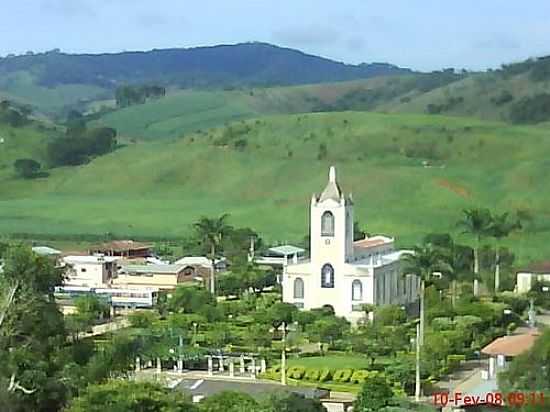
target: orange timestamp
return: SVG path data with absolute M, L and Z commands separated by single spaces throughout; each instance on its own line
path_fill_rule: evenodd
M 468 394 L 456 391 L 452 393 L 446 392 L 439 392 L 432 394 L 432 400 L 435 406 L 445 407 L 448 406 L 457 407 L 464 406 L 495 405 L 499 406 L 506 405 L 514 407 L 519 407 L 528 405 L 535 406 L 541 406 L 545 405 L 545 397 L 543 392 L 531 391 L 533 392 L 523 392 L 519 391 L 506 393 L 496 392 L 488 392 L 484 394 Z

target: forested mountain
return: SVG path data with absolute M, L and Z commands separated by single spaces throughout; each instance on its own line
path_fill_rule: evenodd
M 287 85 L 324 82 L 365 78 L 381 75 L 409 73 L 410 70 L 383 63 L 350 65 L 311 55 L 295 50 L 264 43 L 245 43 L 233 45 L 221 45 L 212 47 L 182 48 L 155 50 L 143 52 L 125 52 L 114 54 L 67 54 L 54 50 L 46 53 L 7 57 L 0 60 L 0 76 L 19 71 L 28 71 L 32 73 L 38 85 L 49 87 L 71 84 L 84 84 L 112 88 L 124 83 L 156 82 L 165 85 L 184 87 L 228 87 L 242 85 Z

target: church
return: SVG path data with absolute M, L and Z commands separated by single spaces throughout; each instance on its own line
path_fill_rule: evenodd
M 291 303 L 304 310 L 331 306 L 336 315 L 345 317 L 354 324 L 366 316 L 363 306 L 367 304 L 380 305 L 390 304 L 407 306 L 418 300 L 419 280 L 415 275 L 402 275 L 400 265 L 400 256 L 407 251 L 395 250 L 393 238 L 380 235 L 368 237 L 354 242 L 353 226 L 354 222 L 352 194 L 346 197 L 337 182 L 335 167 L 330 167 L 328 184 L 320 195 L 312 195 L 310 210 L 310 259 L 290 263 L 284 266 L 282 285 L 284 302 Z

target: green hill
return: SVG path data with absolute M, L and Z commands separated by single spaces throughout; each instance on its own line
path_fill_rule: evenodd
M 550 76 L 539 68 L 549 64 L 545 58 L 536 61 L 508 66 L 496 71 L 484 73 L 456 73 L 452 70 L 394 76 L 382 76 L 365 80 L 286 87 L 254 88 L 230 91 L 179 91 L 157 100 L 111 112 L 101 117 L 98 123 L 116 128 L 124 135 L 136 138 L 151 138 L 176 137 L 191 132 L 217 126 L 238 119 L 245 119 L 267 114 L 283 114 L 316 112 L 373 111 L 393 113 L 419 113 L 474 117 L 487 120 L 497 120 L 512 123 L 535 123 L 550 120 Z
M 9 192 L 4 184 L 14 178 L 14 174 L 13 164 L 16 159 L 25 158 L 34 159 L 45 165 L 45 149 L 47 141 L 61 133 L 54 127 L 40 122 L 32 122 L 22 127 L 12 127 L 0 122 L 0 183 L 0 198 L 4 199 L 8 196 L 14 194 Z
M 521 260 L 546 255 L 550 238 L 549 200 L 545 192 L 550 165 L 546 155 L 550 148 L 550 137 L 544 127 L 512 127 L 503 123 L 466 118 L 435 116 L 344 112 L 275 116 L 236 122 L 231 125 L 172 140 L 138 142 L 96 159 L 87 165 L 52 170 L 49 178 L 26 181 L 15 179 L 11 173 L 0 172 L 0 232 L 45 234 L 55 236 L 114 233 L 119 236 L 179 237 L 188 233 L 190 223 L 202 215 L 231 214 L 232 224 L 254 227 L 270 240 L 297 240 L 303 238 L 308 226 L 308 206 L 311 193 L 323 189 L 329 164 L 337 165 L 340 183 L 346 191 L 352 191 L 356 205 L 356 216 L 369 231 L 395 234 L 403 244 L 410 244 L 429 231 L 456 231 L 455 223 L 464 207 L 485 206 L 501 211 L 527 210 L 536 218 L 528 229 L 509 240 Z
M 117 86 L 128 84 L 154 84 L 173 89 L 215 89 L 331 82 L 367 78 L 376 76 L 408 73 L 412 71 L 384 63 L 350 65 L 311 55 L 295 50 L 264 43 L 253 42 L 240 44 L 205 47 L 152 50 L 141 52 L 126 52 L 110 54 L 69 54 L 54 50 L 49 52 L 0 58 L 0 90 L 19 103 L 31 104 L 37 110 L 53 114 L 67 111 L 69 107 L 80 107 L 89 102 L 112 97 Z
M 391 78 L 385 77 L 378 77 L 374 79 L 316 85 L 264 88 L 254 88 L 245 90 L 217 91 L 184 90 L 170 93 L 165 97 L 129 107 L 116 110 L 99 117 L 97 124 L 116 128 L 121 135 L 134 138 L 149 139 L 172 137 L 179 137 L 187 133 L 222 126 L 227 122 L 273 114 L 286 114 L 318 111 L 333 103 L 343 96 L 357 89 L 380 89 L 387 86 Z M 102 106 L 114 106 L 114 101 L 97 104 L 96 111 Z

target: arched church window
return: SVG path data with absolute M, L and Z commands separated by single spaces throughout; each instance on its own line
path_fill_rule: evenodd
M 334 288 L 334 270 L 331 264 L 326 264 L 322 267 L 321 274 L 321 287 L 324 288 Z
M 321 221 L 321 235 L 324 236 L 334 236 L 334 218 L 333 214 L 329 211 L 325 211 L 322 216 Z
M 363 294 L 362 285 L 361 281 L 356 279 L 352 283 L 352 300 L 355 301 L 361 301 L 363 298 Z
M 302 279 L 297 277 L 294 281 L 294 293 L 293 295 L 295 299 L 303 299 L 304 297 L 304 283 Z

